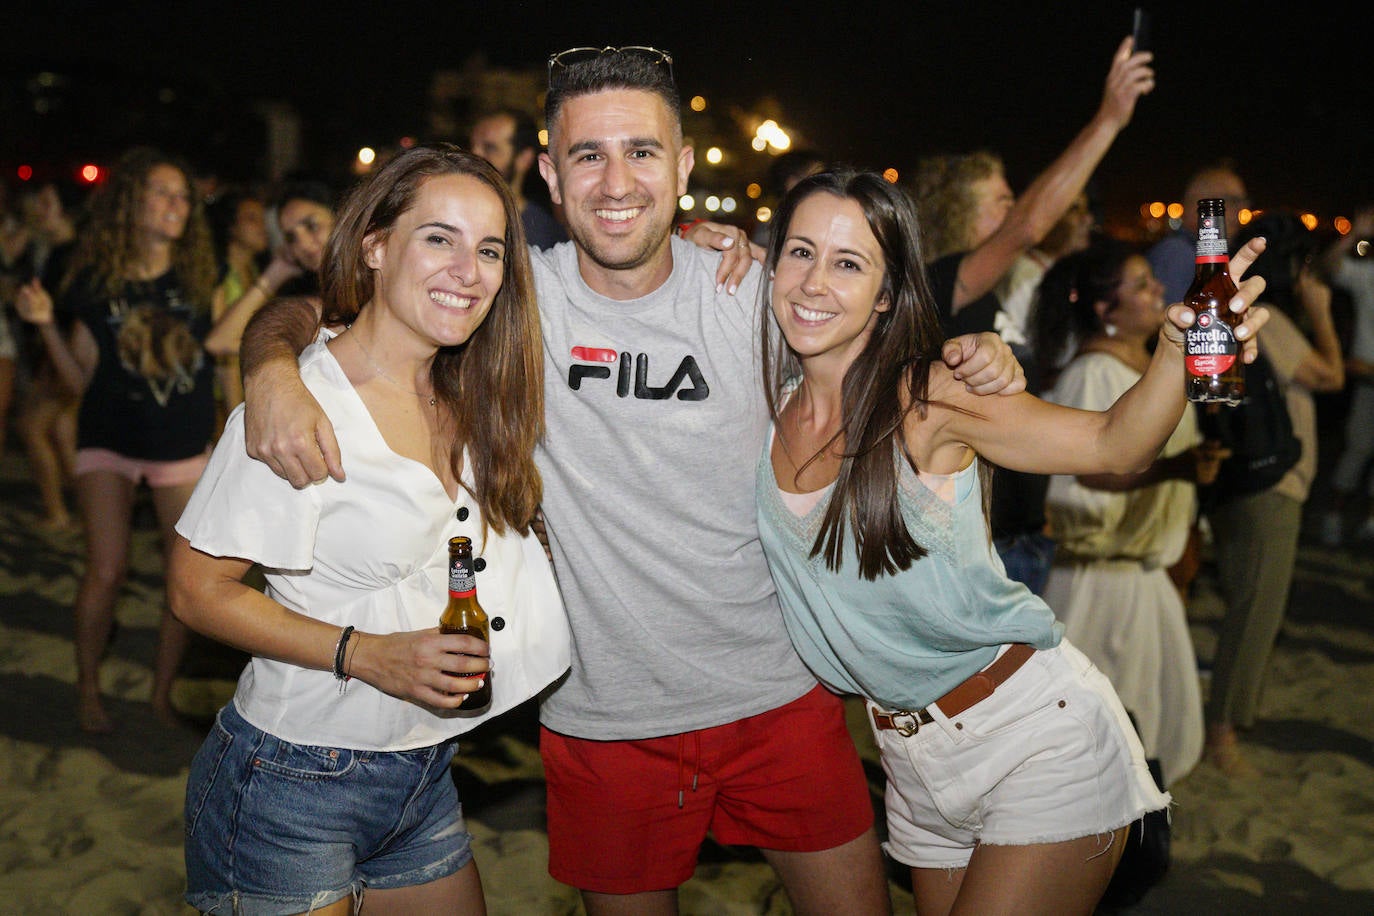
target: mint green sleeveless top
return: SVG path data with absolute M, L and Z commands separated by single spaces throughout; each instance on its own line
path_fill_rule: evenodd
M 911 535 L 929 553 L 906 570 L 870 581 L 861 579 L 852 537 L 846 532 L 844 558 L 838 573 L 827 569 L 823 557 L 809 555 L 830 501 L 829 492 L 803 517 L 795 514 L 783 503 L 766 446 L 757 466 L 757 514 L 761 541 L 778 593 L 786 626 L 800 656 L 821 681 L 837 692 L 859 694 L 889 708 L 914 709 L 928 705 L 993 661 L 1001 644 L 1023 642 L 1044 650 L 1059 644 L 1063 629 L 1046 604 L 1020 583 L 1009 579 L 988 535 L 976 462 L 955 476 L 957 498 L 951 503 L 930 492 L 898 448 L 898 492 L 901 511 Z

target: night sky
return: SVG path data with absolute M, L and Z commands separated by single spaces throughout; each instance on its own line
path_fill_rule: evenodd
M 0 71 L 74 66 L 188 80 L 234 99 L 287 98 L 304 114 L 307 129 L 357 146 L 389 131 L 406 132 L 412 110 L 417 120 L 432 70 L 457 67 L 479 50 L 498 66 L 541 66 L 549 52 L 573 45 L 644 44 L 670 49 L 683 96 L 702 93 L 716 105 L 752 106 L 765 97 L 777 99 L 789 125 L 836 160 L 909 172 L 921 155 L 989 148 L 1003 154 L 1014 187 L 1022 188 L 1071 138 L 1097 108 L 1111 53 L 1130 28 L 1132 2 L 920 2 L 811 4 L 798 2 L 590 3 L 489 2 L 329 4 L 201 3 L 140 3 L 132 15 L 115 4 L 41 3 L 7 13 L 0 34 Z M 1235 159 L 1257 205 L 1313 208 L 1324 220 L 1374 199 L 1374 129 L 1367 15 L 1338 16 L 1335 4 L 1262 2 L 1226 5 L 1196 2 L 1152 4 L 1158 87 L 1143 103 L 1098 170 L 1094 190 L 1108 210 L 1131 209 L 1143 199 L 1175 199 L 1192 168 L 1223 156 Z

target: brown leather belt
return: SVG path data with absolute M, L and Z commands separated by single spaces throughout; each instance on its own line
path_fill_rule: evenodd
M 953 718 L 990 696 L 1037 651 L 1029 644 L 1013 644 L 988 667 L 973 675 L 931 704 L 939 709 L 946 718 Z M 897 710 L 881 712 L 875 708 L 870 711 L 877 730 L 895 730 L 904 736 L 914 735 L 922 725 L 930 724 L 934 719 L 928 707 L 915 710 Z

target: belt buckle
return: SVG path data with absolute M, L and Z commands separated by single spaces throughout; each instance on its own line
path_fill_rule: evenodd
M 905 710 L 894 710 L 890 715 L 893 729 L 900 735 L 904 737 L 911 737 L 919 731 L 920 723 L 917 711 Z

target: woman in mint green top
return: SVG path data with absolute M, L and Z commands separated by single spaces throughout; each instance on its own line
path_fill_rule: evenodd
M 1106 412 L 1076 411 L 1020 393 L 980 399 L 940 359 L 942 336 L 921 263 L 916 212 L 906 193 L 873 173 L 838 171 L 811 176 L 782 202 L 766 260 L 770 309 L 761 319 L 762 367 L 775 432 L 758 465 L 759 529 L 790 633 L 803 659 L 832 690 L 865 696 L 887 777 L 888 853 L 911 868 L 917 908 L 925 916 L 953 910 L 1092 912 L 1111 878 L 1128 823 L 1169 803 L 1149 776 L 1138 740 L 1108 681 L 1066 642 L 1045 603 L 1006 576 L 990 541 L 985 515 L 983 462 L 1034 473 L 1128 472 L 1151 462 L 1184 410 L 1182 331 L 1193 317 L 1181 304 L 1172 307 L 1147 373 Z M 1253 360 L 1253 337 L 1268 315 L 1257 309 L 1236 332 Z M 1231 306 L 1239 311 L 1263 289 L 1262 280 L 1247 280 Z M 1262 240 L 1236 255 L 1232 274 L 1238 276 L 1263 249 Z
M 847 537 L 839 570 L 827 570 L 823 560 L 810 554 L 830 502 L 823 497 L 811 510 L 799 514 L 790 505 L 795 495 L 780 489 L 768 452 L 759 461 L 757 494 L 761 536 L 784 609 L 784 618 L 795 646 L 817 677 L 836 691 L 865 696 L 888 708 L 913 709 L 924 708 L 994 660 L 1002 643 L 1026 643 L 1045 650 L 1059 644 L 1063 629 L 1045 603 L 1020 583 L 1007 577 L 995 551 L 989 549 L 977 463 L 946 477 L 960 497 L 950 503 L 931 490 L 932 476 L 917 472 L 898 450 L 890 451 L 897 479 L 897 501 L 905 527 L 926 550 L 926 557 L 906 570 L 869 579 L 860 576 L 852 539 Z

